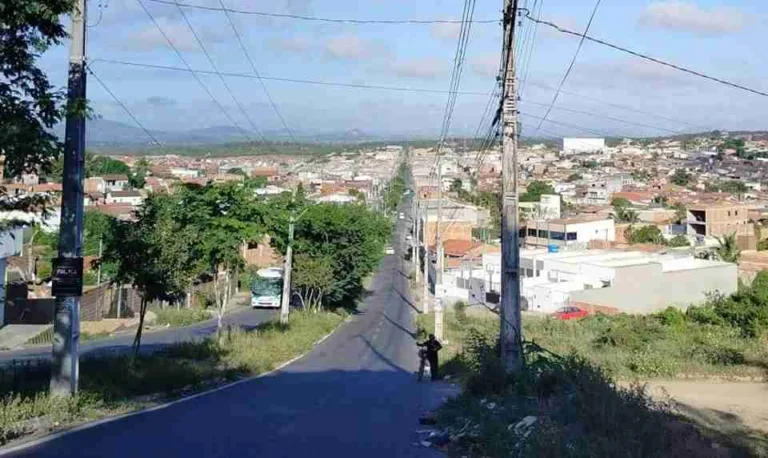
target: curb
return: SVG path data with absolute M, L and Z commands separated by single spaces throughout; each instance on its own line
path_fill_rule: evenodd
M 13 446 L 0 448 L 0 456 L 6 456 L 10 454 L 23 451 L 29 448 L 43 444 L 77 432 L 89 429 L 105 424 L 131 417 L 164 409 L 185 402 L 248 382 L 277 373 L 289 365 L 303 358 L 337 331 L 342 325 L 352 320 L 352 314 L 339 323 L 335 328 L 315 342 L 307 351 L 287 361 L 280 364 L 271 370 L 257 375 L 251 376 L 168 402 L 155 406 L 124 413 L 119 415 L 105 418 L 86 423 L 46 435 L 40 438 L 32 440 Z

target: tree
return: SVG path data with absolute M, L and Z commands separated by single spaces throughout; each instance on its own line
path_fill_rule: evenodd
M 178 200 L 166 193 L 151 194 L 137 211 L 135 222 L 113 220 L 110 230 L 111 235 L 105 245 L 104 255 L 101 262 L 115 264 L 114 285 L 130 284 L 139 292 L 140 298 L 139 322 L 134 341 L 134 354 L 138 356 L 146 313 L 149 303 L 160 300 L 172 302 L 181 300 L 185 295 L 185 291 L 199 270 L 200 253 L 194 242 L 197 235 L 195 228 L 180 222 Z
M 299 297 L 305 309 L 316 312 L 322 310 L 325 296 L 334 286 L 334 271 L 333 262 L 330 257 L 312 257 L 304 253 L 299 253 L 294 259 L 292 279 L 292 288 Z
M 86 176 L 90 177 L 94 176 L 113 175 L 124 175 L 130 178 L 131 172 L 130 167 L 125 163 L 119 160 L 106 156 L 95 156 L 89 153 L 86 158 Z
M 659 204 L 665 207 L 668 205 L 668 197 L 664 195 L 657 195 L 652 199 L 652 203 Z
M 677 202 L 670 207 L 675 211 L 675 218 L 677 224 L 683 224 L 687 219 L 687 208 L 682 202 Z
M 569 175 L 566 180 L 568 182 L 573 182 L 581 180 L 583 177 L 581 173 L 576 172 Z
M 229 174 L 241 175 L 242 176 L 247 177 L 247 173 L 240 168 L 238 167 L 235 167 L 228 169 L 227 172 Z
M 64 114 L 65 96 L 64 92 L 52 86 L 44 72 L 37 65 L 38 57 L 52 47 L 61 44 L 67 35 L 62 19 L 73 10 L 74 4 L 73 0 L 4 0 L 0 9 L 0 67 L 2 74 L 0 82 L 0 144 L 6 159 L 6 169 L 9 176 L 17 176 L 23 172 L 39 172 L 43 174 L 49 172 L 52 163 L 60 154 L 62 146 L 53 132 L 54 127 L 62 120 Z M 70 110 L 84 109 L 84 101 L 78 101 L 75 105 L 69 106 Z
M 366 200 L 365 194 L 359 190 L 354 188 L 350 188 L 348 191 L 348 195 L 355 197 L 358 203 L 365 204 Z
M 715 237 L 719 245 L 715 250 L 715 254 L 718 259 L 725 262 L 737 263 L 740 257 L 740 251 L 738 248 L 736 240 L 736 234 L 732 233 L 723 237 Z
M 668 246 L 673 247 L 685 247 L 690 246 L 690 242 L 686 236 L 681 234 L 680 234 L 671 238 L 668 242 Z
M 744 182 L 737 180 L 723 181 L 719 186 L 719 191 L 739 195 L 747 193 L 749 190 Z
M 459 178 L 454 178 L 451 184 L 449 189 L 451 192 L 455 192 L 458 193 L 463 190 L 463 183 L 461 179 Z
M 692 178 L 690 174 L 683 169 L 676 169 L 670 180 L 674 184 L 680 186 L 687 186 L 690 182 Z
M 759 241 L 757 245 L 757 250 L 760 251 L 764 251 L 768 250 L 768 239 L 764 239 L 764 240 Z
M 138 188 L 143 188 L 146 183 L 146 178 L 150 173 L 152 164 L 145 158 L 140 158 L 134 165 L 134 169 L 129 175 L 129 183 L 131 187 Z
M 621 207 L 626 208 L 631 207 L 631 203 L 628 199 L 621 197 L 616 197 L 611 200 L 611 204 L 614 208 L 619 207 Z
M 534 180 L 528 184 L 526 192 L 520 196 L 520 202 L 536 202 L 540 201 L 541 195 L 546 194 L 555 194 L 555 190 L 551 185 L 547 183 L 542 181 L 538 181 Z
M 653 225 L 649 225 L 639 228 L 629 227 L 626 232 L 626 238 L 630 244 L 648 243 L 653 244 L 658 244 L 662 245 L 665 244 L 665 240 L 659 228 Z

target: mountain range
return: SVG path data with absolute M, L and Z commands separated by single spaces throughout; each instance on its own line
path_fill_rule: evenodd
M 86 144 L 91 148 L 124 148 L 153 147 L 154 143 L 148 134 L 140 128 L 124 123 L 107 119 L 99 118 L 88 121 L 86 132 Z M 222 126 L 211 127 L 178 131 L 168 131 L 154 130 L 148 131 L 154 139 L 164 145 L 211 145 L 231 143 L 235 142 L 240 143 L 248 141 L 242 130 L 232 127 Z M 320 132 L 311 133 L 299 132 L 293 132 L 295 139 L 300 142 L 341 143 L 352 143 L 382 140 L 386 137 L 370 134 L 358 129 L 349 129 L 344 131 Z M 289 141 L 290 137 L 283 131 L 264 131 L 264 138 L 272 142 L 282 142 Z M 246 135 L 255 141 L 260 141 L 261 137 L 253 131 L 245 130 Z M 61 139 L 64 135 L 63 123 L 54 130 Z

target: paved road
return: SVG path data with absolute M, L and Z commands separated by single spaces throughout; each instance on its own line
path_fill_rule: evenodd
M 11 455 L 21 457 L 216 457 L 411 457 L 440 456 L 435 450 L 413 445 L 418 439 L 418 417 L 427 409 L 435 408 L 454 388 L 442 383 L 418 383 L 413 372 L 418 364 L 413 336 L 414 329 L 407 285 L 402 272 L 402 246 L 397 246 L 397 254 L 386 257 L 371 286 L 371 291 L 359 313 L 305 357 L 275 373 L 164 408 L 86 429 Z M 405 222 L 400 221 L 399 230 L 401 237 Z
M 215 332 L 217 327 L 217 322 L 215 318 L 194 325 L 145 333 L 142 337 L 142 351 L 150 352 L 162 347 L 181 341 L 199 340 Z M 83 342 L 80 347 L 82 355 L 106 352 L 117 352 L 128 351 L 133 343 L 134 333 L 124 333 L 117 336 Z M 237 325 L 246 328 L 254 327 L 273 318 L 277 312 L 270 310 L 256 310 L 245 308 L 225 315 L 224 320 L 225 324 Z M 0 364 L 14 360 L 37 359 L 49 358 L 51 354 L 51 346 L 37 346 L 30 348 L 8 351 L 0 351 Z

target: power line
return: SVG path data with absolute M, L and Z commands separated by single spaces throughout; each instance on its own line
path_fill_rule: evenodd
M 193 36 L 203 52 L 212 68 L 219 78 L 222 84 L 244 117 L 251 127 L 261 138 L 265 145 L 268 143 L 266 139 L 250 117 L 228 84 L 223 76 L 219 71 L 214 61 L 193 26 L 189 20 L 187 15 L 181 7 L 177 4 L 178 9 L 182 17 L 189 28 Z
M 244 129 L 236 123 L 220 102 L 216 99 L 206 85 L 202 81 L 196 72 L 194 71 L 178 49 L 173 43 L 146 6 L 142 0 L 136 0 L 148 16 L 165 40 L 175 53 L 179 59 L 185 66 L 186 70 L 190 72 L 198 83 L 231 123 L 235 126 L 248 141 L 253 142 L 253 141 Z
M 521 98 L 524 96 L 527 82 L 530 71 L 531 63 L 538 33 L 538 24 L 536 23 L 534 27 L 533 34 L 527 60 L 525 59 L 524 76 L 521 82 L 519 94 Z M 539 7 L 537 17 L 541 18 L 541 9 L 543 8 L 543 4 L 544 0 L 540 0 Z M 534 3 L 534 11 L 536 6 Z
M 635 51 L 586 35 L 586 31 L 582 34 L 569 30 L 550 22 L 534 18 L 527 14 L 526 18 L 537 23 L 545 25 L 563 33 L 581 37 L 582 41 L 585 39 L 637 57 L 643 59 L 686 73 L 731 87 L 752 93 L 758 95 L 768 97 L 768 93 L 715 77 L 690 69 Z
M 578 130 L 603 137 L 623 137 L 623 135 L 610 134 L 592 129 L 572 124 L 559 121 L 555 121 L 550 119 L 544 119 L 543 117 L 530 114 L 525 112 L 519 111 L 519 113 L 525 116 L 535 119 L 540 120 L 540 123 L 547 122 L 569 128 Z
M 648 124 L 640 123 L 623 119 L 580 110 L 560 107 L 554 107 L 555 110 L 563 111 L 580 114 L 612 121 L 620 122 L 625 124 L 648 128 L 674 134 L 680 134 L 681 132 L 677 130 L 669 129 Z M 529 100 L 522 100 L 521 103 L 526 103 L 539 106 L 547 106 L 550 104 L 537 102 Z
M 223 0 L 219 0 L 219 2 L 230 26 L 236 37 L 240 47 L 249 63 L 254 74 L 258 79 L 263 90 L 269 102 L 277 116 L 280 120 L 285 130 L 288 134 L 293 142 L 297 142 L 291 130 L 288 126 L 285 120 L 269 92 L 266 85 L 261 77 L 251 56 L 243 42 L 241 35 L 237 29 L 229 13 L 225 8 Z
M 412 19 L 400 19 L 388 20 L 340 18 L 330 18 L 313 16 L 279 13 L 272 13 L 250 10 L 235 9 L 224 7 L 212 7 L 178 2 L 178 5 L 188 8 L 207 11 L 220 12 L 224 11 L 230 13 L 276 18 L 332 23 L 365 24 L 395 25 L 400 24 L 459 24 L 464 22 L 461 20 L 452 20 L 448 19 L 444 20 L 428 19 L 424 20 Z M 488 19 L 486 20 L 478 20 L 468 21 L 480 24 L 491 24 L 501 22 L 497 19 Z M 148 0 L 157 3 L 171 5 L 177 5 L 176 1 L 166 0 Z
M 98 75 L 94 72 L 90 66 L 86 64 L 86 69 L 95 79 L 100 85 L 113 99 L 145 134 L 157 145 L 162 147 L 162 145 L 154 136 L 133 114 L 128 108 L 109 88 Z
M 581 98 L 605 105 L 631 112 L 632 112 L 670 121 L 689 126 L 688 127 L 705 130 L 713 130 L 706 127 L 694 125 L 678 119 L 668 117 L 655 113 L 641 110 L 633 107 L 612 102 L 608 102 L 604 100 L 572 91 L 561 89 L 561 93 Z M 532 81 L 531 80 L 531 85 L 541 88 L 556 91 L 555 87 Z
M 306 84 L 338 87 L 364 89 L 385 90 L 403 92 L 441 94 L 450 94 L 450 91 L 443 90 L 394 86 L 373 85 L 349 83 L 330 82 L 324 81 L 292 78 L 276 77 L 261 75 L 261 79 L 269 81 L 275 81 L 302 84 Z M 90 62 L 99 62 L 129 66 L 166 70 L 185 72 L 196 74 L 206 74 L 214 75 L 218 74 L 209 70 L 196 69 L 165 65 L 143 63 L 103 58 L 94 58 Z M 221 75 L 242 78 L 259 79 L 254 75 L 242 73 L 224 72 L 219 72 Z M 483 96 L 489 96 L 488 92 L 457 91 L 456 94 L 462 95 Z
M 583 34 L 581 34 L 581 39 L 570 63 L 566 71 L 561 80 L 557 90 L 550 105 L 537 127 L 537 131 L 548 117 L 559 96 L 561 89 L 571 72 L 575 64 L 577 58 L 585 40 L 586 35 L 590 28 L 598 8 L 602 0 L 597 0 Z M 527 14 L 526 17 L 530 17 Z

